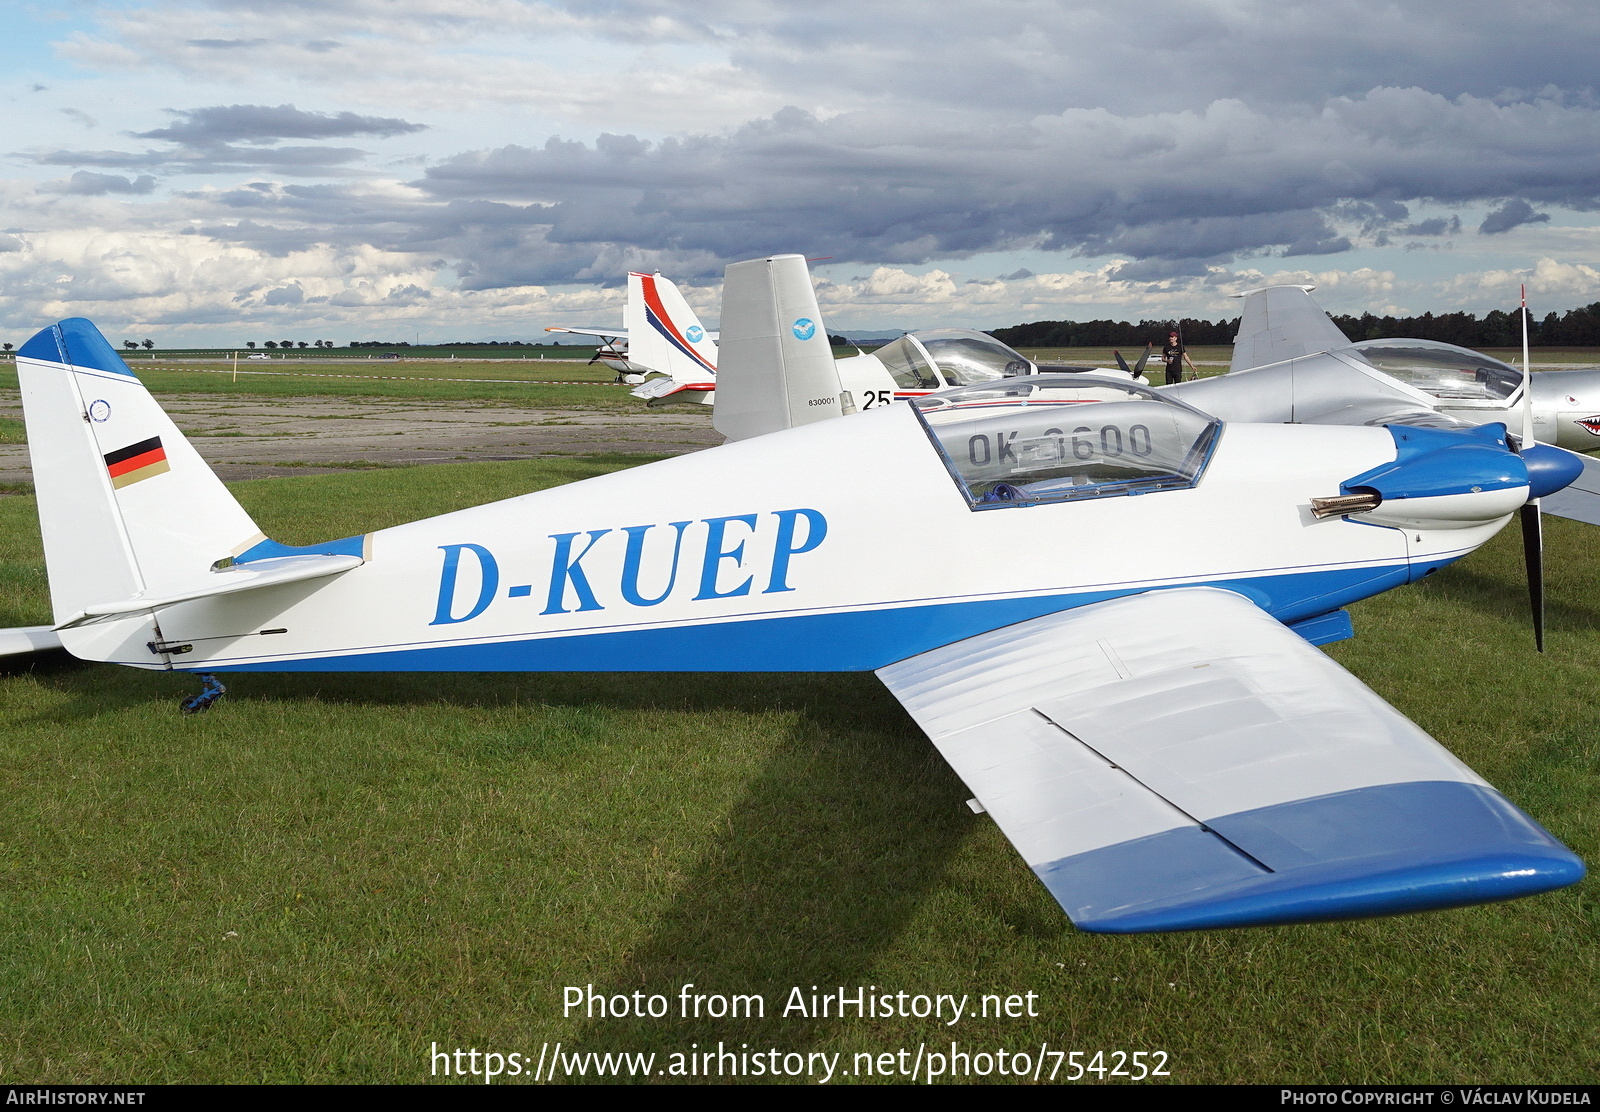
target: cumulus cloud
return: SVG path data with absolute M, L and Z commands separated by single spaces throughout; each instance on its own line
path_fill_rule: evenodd
M 1545 102 L 1504 104 L 1471 97 L 1447 98 L 1418 89 L 1377 89 L 1359 98 L 1336 98 L 1318 112 L 1256 110 L 1236 102 L 1218 102 L 1201 111 L 1118 117 L 1106 111 L 1076 109 L 1003 127 L 973 113 L 866 110 L 822 118 L 793 107 L 725 133 L 646 141 L 635 136 L 602 135 L 593 145 L 553 139 L 539 147 L 509 146 L 454 156 L 431 165 L 416 188 L 494 219 L 519 250 L 521 272 L 547 280 L 574 279 L 579 271 L 555 269 L 582 255 L 567 248 L 607 244 L 725 260 L 784 250 L 870 263 L 915 264 L 1025 246 L 1092 256 L 1127 255 L 1132 279 L 1203 273 L 1206 266 L 1256 254 L 1315 255 L 1347 251 L 1352 241 L 1334 225 L 1340 215 L 1380 227 L 1405 219 L 1409 209 L 1395 198 L 1430 198 L 1451 203 L 1504 194 L 1513 180 L 1545 200 L 1579 207 L 1600 203 L 1600 110 Z M 1453 224 L 1417 225 L 1406 234 L 1441 234 Z
M 178 173 L 237 173 L 262 168 L 288 174 L 324 173 L 360 160 L 368 153 L 360 148 L 327 146 L 278 146 L 283 139 L 325 139 L 367 135 L 385 139 L 426 130 L 426 126 L 393 117 L 364 116 L 352 112 L 326 113 L 302 111 L 292 106 L 234 105 L 168 111 L 180 119 L 167 127 L 132 133 L 133 137 L 164 142 L 169 146 L 136 152 L 109 150 L 52 150 L 35 155 L 40 164 L 159 168 Z
M 426 130 L 426 126 L 391 117 L 362 116 L 352 112 L 326 113 L 302 111 L 289 104 L 274 106 L 236 104 L 185 110 L 170 110 L 180 121 L 165 128 L 133 133 L 138 138 L 163 140 L 194 146 L 233 142 L 272 143 L 284 138 L 303 139 L 345 138 L 360 135 L 387 137 Z
M 64 193 L 88 196 L 100 196 L 111 194 L 145 195 L 153 191 L 157 180 L 151 175 L 141 175 L 135 179 L 119 175 L 102 174 L 86 171 L 77 171 L 67 181 L 48 184 L 46 188 Z
M 1550 216 L 1546 213 L 1536 213 L 1527 201 L 1517 198 L 1509 201 L 1488 214 L 1478 228 L 1479 234 L 1488 235 L 1503 233 L 1523 225 L 1550 221 Z
M 493 101 L 524 82 L 461 82 L 438 62 L 495 58 L 494 75 L 523 75 L 513 62 L 532 44 L 592 50 L 596 63 L 585 77 L 644 79 L 714 56 L 734 75 L 748 75 L 781 103 L 988 108 L 1023 116 L 1096 105 L 1133 113 L 1189 108 L 1221 99 L 1313 105 L 1394 82 L 1396 76 L 1447 96 L 1512 97 L 1590 88 L 1600 15 L 1592 6 L 1563 4 L 1511 8 L 1494 0 L 1413 0 L 1403 5 L 1362 0 L 1130 0 L 1113 6 L 1098 0 L 992 0 L 978 18 L 960 0 L 930 0 L 910 7 L 895 0 L 825 0 L 802 6 L 771 0 L 625 0 L 601 5 L 579 0 L 323 0 L 317 3 L 152 3 L 106 14 L 100 33 L 80 36 L 65 47 L 75 59 L 177 69 L 191 75 L 224 74 L 237 43 L 251 46 L 252 63 L 278 76 L 330 84 L 361 80 L 356 72 L 319 70 L 309 43 L 358 40 L 408 79 L 393 86 L 396 104 Z M 694 127 L 696 104 L 685 98 L 675 130 Z
M 228 268 L 167 268 L 174 280 L 213 281 L 194 312 L 330 313 L 339 308 L 435 313 L 573 283 L 603 284 L 608 297 L 629 269 L 660 268 L 695 290 L 713 291 L 726 261 L 782 250 L 836 258 L 873 279 L 847 283 L 862 305 L 908 313 L 918 297 L 954 312 L 1018 312 L 1091 296 L 1100 306 L 1214 297 L 1249 268 L 1321 266 L 1350 292 L 1363 266 L 1334 267 L 1350 248 L 1448 247 L 1463 230 L 1456 209 L 1495 207 L 1478 231 L 1562 255 L 1550 211 L 1600 208 L 1600 103 L 1592 92 L 1600 9 L 1563 4 L 1516 11 L 1486 0 L 1131 0 L 1114 8 L 1089 0 L 994 0 L 979 21 L 957 0 L 785 3 L 769 0 L 295 0 L 138 0 L 102 11 L 97 30 L 59 45 L 79 66 L 170 77 L 170 88 L 212 90 L 168 119 L 113 117 L 139 142 L 75 151 L 54 136 L 31 152 L 38 164 L 77 168 L 70 180 L 39 187 L 58 224 L 20 191 L 9 224 L 65 235 L 70 214 L 166 257 L 254 260 L 258 278 L 235 286 Z M 336 109 L 232 102 L 241 79 Z M 960 260 L 1019 252 L 1028 260 L 982 264 L 1005 278 L 967 280 Z M 1360 286 L 1374 309 L 1437 285 Z M 220 174 L 217 187 L 167 194 L 154 179 Z M 387 181 L 404 155 L 427 166 L 412 182 Z M 324 268 L 360 258 L 343 292 Z M 72 250 L 47 251 L 76 282 Z M 159 313 L 153 293 L 115 295 Z M 410 119 L 426 109 L 432 131 Z

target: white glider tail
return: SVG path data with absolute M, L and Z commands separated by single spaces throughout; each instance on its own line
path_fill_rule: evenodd
M 111 620 L 124 627 L 119 636 L 137 636 L 145 626 L 157 642 L 160 634 L 149 613 L 173 602 L 339 572 L 363 562 L 348 542 L 337 554 L 307 553 L 270 542 L 98 331 L 86 320 L 70 319 L 40 333 L 19 351 L 17 361 L 56 628 L 63 631 Z M 117 633 L 99 629 L 62 638 L 69 649 L 89 638 Z

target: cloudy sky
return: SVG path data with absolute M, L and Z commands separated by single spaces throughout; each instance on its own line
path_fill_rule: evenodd
M 943 323 L 992 328 L 1029 320 L 1233 315 L 1229 294 L 1272 279 L 1316 282 L 1323 305 L 1335 312 L 1511 309 L 1523 279 L 1537 313 L 1600 301 L 1600 5 L 1578 0 L 1512 5 L 1475 0 L 988 0 L 895 0 L 210 0 L 11 1 L 0 15 L 8 46 L 0 96 L 7 120 L 0 220 L 0 333 L 16 341 L 60 316 L 88 315 L 109 332 L 171 344 L 276 339 L 533 339 L 546 324 L 619 325 L 625 272 L 660 268 L 714 319 L 725 263 L 790 250 L 812 256 L 830 329 L 879 330 Z

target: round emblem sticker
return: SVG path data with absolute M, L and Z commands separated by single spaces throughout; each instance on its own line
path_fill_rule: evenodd
M 816 332 L 816 323 L 810 319 L 801 317 L 793 323 L 792 330 L 796 338 L 803 341 L 811 338 Z
M 105 422 L 111 414 L 111 408 L 108 402 L 102 399 L 97 399 L 91 403 L 88 409 L 88 415 L 94 422 L 101 423 Z
M 698 343 L 703 339 L 705 334 L 702 328 L 697 325 L 688 328 L 685 334 L 691 343 Z

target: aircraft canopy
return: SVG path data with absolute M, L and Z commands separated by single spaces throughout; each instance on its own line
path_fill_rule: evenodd
M 900 387 L 906 389 L 941 389 L 947 386 L 971 386 L 1013 376 L 1030 374 L 1036 369 L 1029 360 L 1003 343 L 981 332 L 950 328 L 940 328 L 909 333 L 872 353 L 883 363 Z
M 1043 374 L 939 393 L 912 401 L 913 406 L 973 510 L 1132 494 L 1191 487 L 1197 482 L 1221 422 L 1166 395 L 1129 382 L 1079 375 Z
M 1510 398 L 1522 383 L 1522 372 L 1502 362 L 1477 352 L 1445 343 L 1416 339 L 1385 339 L 1364 341 L 1333 352 L 1339 357 L 1375 369 L 1405 385 L 1444 401 L 1458 404 L 1475 402 L 1499 404 Z

